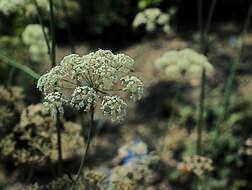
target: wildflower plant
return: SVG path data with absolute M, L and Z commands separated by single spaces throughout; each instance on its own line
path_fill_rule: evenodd
M 68 104 L 80 111 L 90 112 L 90 121 L 88 138 L 85 150 L 77 176 L 76 181 L 72 186 L 72 190 L 76 189 L 77 182 L 80 176 L 89 147 L 91 139 L 93 119 L 94 119 L 94 110 L 100 103 L 100 109 L 106 117 L 114 121 L 121 121 L 125 118 L 127 106 L 127 102 L 121 98 L 122 93 L 128 93 L 133 101 L 140 100 L 143 94 L 143 84 L 141 80 L 131 74 L 133 70 L 134 60 L 130 57 L 124 54 L 118 54 L 114 55 L 111 51 L 101 49 L 84 56 L 73 54 L 64 57 L 60 64 L 54 67 L 47 73 L 40 77 L 38 81 L 37 86 L 41 92 L 45 95 L 45 105 L 54 118 L 64 113 L 63 105 Z
M 144 25 L 147 32 L 151 33 L 155 32 L 158 28 L 162 28 L 162 31 L 168 34 L 169 33 L 171 32 L 171 28 L 169 23 L 170 19 L 170 15 L 166 13 L 163 13 L 160 9 L 156 8 L 148 8 L 141 12 L 140 12 L 136 15 L 132 25 L 133 25 L 133 28 L 137 28 Z

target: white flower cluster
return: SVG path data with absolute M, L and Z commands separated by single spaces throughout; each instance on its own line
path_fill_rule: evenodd
M 127 105 L 125 101 L 121 98 L 119 93 L 125 92 L 130 94 L 130 97 L 133 101 L 140 100 L 143 94 L 143 90 L 144 86 L 141 80 L 134 76 L 130 75 L 133 69 L 134 61 L 131 57 L 123 54 L 118 54 L 114 55 L 110 50 L 98 50 L 82 57 L 74 53 L 63 58 L 59 65 L 53 68 L 39 79 L 37 86 L 46 96 L 46 99 L 51 101 L 62 102 L 60 103 L 53 104 L 52 109 L 57 107 L 57 111 L 63 112 L 64 111 L 57 106 L 61 106 L 64 104 L 70 104 L 78 110 L 89 111 L 91 107 L 97 105 L 100 99 L 101 103 L 101 111 L 109 118 L 113 121 L 121 121 L 126 114 Z M 56 95 L 55 99 L 51 98 Z M 56 113 L 54 109 L 53 113 Z
M 136 28 L 142 25 L 145 25 L 145 29 L 149 32 L 154 32 L 158 27 L 162 27 L 163 32 L 168 33 L 171 31 L 170 25 L 169 24 L 170 18 L 169 14 L 161 12 L 161 10 L 157 8 L 148 8 L 150 9 L 145 9 L 144 11 L 137 14 L 133 22 L 133 27 Z
M 105 116 L 109 116 L 112 121 L 119 121 L 123 120 L 125 115 L 126 115 L 127 104 L 118 96 L 104 96 L 101 106 L 101 109 Z
M 29 47 L 29 51 L 31 55 L 31 59 L 36 62 L 41 62 L 46 60 L 49 58 L 48 53 L 48 49 L 46 44 L 41 26 L 38 24 L 29 24 L 31 25 L 27 25 L 23 33 L 22 34 L 22 39 L 23 43 Z M 48 29 L 46 28 L 45 27 L 45 32 L 48 33 Z
M 61 113 L 65 112 L 64 111 L 63 108 L 63 104 L 67 102 L 66 101 L 63 97 L 62 99 L 62 93 L 58 92 L 51 92 L 53 93 L 49 93 L 46 97 L 45 95 L 45 100 L 44 104 L 46 109 L 46 111 L 50 112 L 54 119 L 55 118 L 56 118 L 58 112 Z
M 87 86 L 83 86 L 81 87 L 77 87 L 74 91 L 72 95 L 71 104 L 74 107 L 78 110 L 83 109 L 87 112 L 88 111 L 91 109 L 92 105 L 96 103 L 97 97 L 96 92 L 91 88 Z
M 121 79 L 122 83 L 123 87 L 124 85 L 123 91 L 130 91 L 131 93 L 131 94 L 130 98 L 134 100 L 134 101 L 139 100 L 141 99 L 143 92 L 143 85 L 142 81 L 137 78 L 138 77 L 132 76 L 126 76 Z
M 185 50 L 175 51 L 176 50 L 166 52 L 163 56 L 155 61 L 155 65 L 156 69 L 160 71 L 164 71 L 167 76 L 173 78 L 177 78 L 186 77 L 190 79 L 197 78 L 201 77 L 202 68 L 205 67 L 207 77 L 212 75 L 214 70 L 213 66 L 209 63 L 207 57 L 203 55 L 198 53 L 191 49 L 183 49 Z
M 8 16 L 13 13 L 17 11 L 17 9 L 21 7 L 23 5 L 24 5 L 25 0 L 0 0 L 0 13 L 1 11 L 4 15 Z

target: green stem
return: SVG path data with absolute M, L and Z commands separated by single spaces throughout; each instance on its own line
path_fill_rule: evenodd
M 49 0 L 50 12 L 50 22 L 51 38 L 52 42 L 51 47 L 51 62 L 53 68 L 56 64 L 55 55 L 55 22 L 54 15 L 53 4 L 52 0 Z
M 217 119 L 216 126 L 217 132 L 219 132 L 219 126 L 226 116 L 229 104 L 230 92 L 231 94 L 232 85 L 237 67 L 238 64 L 240 60 L 242 52 L 244 40 L 246 35 L 247 35 L 248 29 L 251 21 L 252 7 L 252 0 L 250 2 L 250 4 L 248 13 L 244 26 L 243 31 L 241 35 L 241 43 L 239 47 L 237 49 L 237 56 L 234 60 L 231 66 L 230 73 L 228 77 L 226 86 L 224 90 L 224 101 L 223 99 L 224 104 L 221 105 L 222 110 L 223 108 L 223 113 L 219 115 Z M 217 134 L 209 146 L 211 146 L 215 145 L 216 142 L 218 137 L 217 138 Z
M 5 55 L 1 53 L 0 54 L 0 59 L 4 60 L 2 61 L 9 65 L 21 70 L 26 73 L 28 74 L 35 79 L 39 79 L 40 77 L 41 76 L 34 71 L 28 67 L 15 61 L 16 60 L 11 59 Z
M 248 13 L 248 15 L 245 22 L 244 29 L 241 36 L 241 43 L 239 47 L 237 49 L 237 56 L 234 61 L 232 65 L 231 66 L 230 74 L 227 81 L 226 87 L 224 91 L 224 115 L 226 114 L 228 106 L 230 94 L 232 87 L 233 82 L 237 67 L 238 64 L 241 58 L 242 51 L 244 42 L 244 40 L 248 32 L 249 26 L 251 21 L 252 9 L 252 0 L 251 1 Z
M 73 41 L 71 28 L 68 26 L 67 27 L 68 38 L 70 45 L 71 49 L 71 53 L 73 54 L 75 53 L 75 49 Z M 63 10 L 64 13 L 66 18 L 66 21 L 69 21 L 69 16 L 68 11 L 66 4 L 66 1 L 64 0 L 62 0 Z M 71 22 L 67 22 L 69 23 Z
M 198 25 L 200 33 L 200 50 L 202 53 L 205 45 L 203 44 L 205 43 L 204 39 L 203 24 L 203 15 L 202 4 L 202 0 L 198 0 Z
M 44 37 L 48 50 L 48 54 L 50 55 L 51 49 L 50 50 L 50 45 L 48 37 L 45 31 L 45 29 L 43 23 L 42 17 L 40 11 L 37 1 L 38 0 L 32 0 L 34 1 L 34 5 L 35 5 L 38 17 L 39 22 L 42 29 L 42 30 Z
M 210 9 L 207 20 L 206 26 L 204 31 L 205 35 L 206 37 L 209 31 L 212 20 L 213 15 L 216 5 L 217 0 L 212 0 L 211 6 Z
M 88 139 L 86 143 L 85 149 L 81 162 L 75 181 L 72 186 L 71 190 L 76 190 L 76 186 L 80 177 L 82 171 L 84 167 L 85 161 L 87 157 L 87 155 L 91 141 L 91 139 L 93 128 L 94 112 L 94 108 L 92 105 L 90 112 L 90 117 L 89 130 Z
M 56 123 L 57 136 L 57 140 L 58 156 L 58 173 L 60 176 L 62 169 L 62 150 L 61 135 L 61 131 L 62 123 L 60 119 L 59 111 L 57 112 Z
M 197 155 L 201 155 L 201 139 L 202 135 L 203 121 L 204 107 L 205 91 L 205 80 L 206 78 L 205 69 L 204 67 L 202 71 L 201 84 L 200 100 L 199 109 L 199 115 L 197 129 Z
M 183 88 L 184 80 L 184 76 L 182 76 L 181 82 L 180 80 L 176 90 L 174 99 L 172 101 L 171 111 L 170 118 L 168 123 L 168 127 L 169 127 L 175 116 L 174 113 L 175 115 L 175 106 L 177 105 L 181 91 L 182 86 Z
M 207 47 L 209 42 L 208 41 L 208 34 L 212 20 L 213 15 L 216 5 L 217 0 L 212 0 L 211 6 L 210 9 L 208 16 L 206 25 L 205 29 L 202 34 L 203 41 L 201 49 L 203 54 L 206 54 L 207 52 Z
M 9 73 L 9 75 L 6 86 L 8 87 L 11 86 L 13 79 L 14 74 L 16 70 L 14 67 L 12 67 Z
M 52 67 L 56 66 L 55 53 L 55 22 L 54 15 L 53 4 L 52 0 L 49 0 L 50 14 L 50 22 L 51 38 L 52 42 L 51 43 L 51 55 L 50 53 L 51 61 L 51 65 Z M 57 138 L 58 154 L 58 170 L 59 174 L 61 173 L 62 165 L 62 152 L 61 133 L 60 128 L 62 124 L 60 120 L 60 118 L 59 111 L 57 112 L 56 121 Z

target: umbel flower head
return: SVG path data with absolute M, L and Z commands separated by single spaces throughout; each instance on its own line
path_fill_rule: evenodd
M 63 108 L 61 107 L 65 104 L 69 104 L 78 110 L 89 111 L 100 104 L 100 108 L 104 115 L 111 119 L 113 121 L 121 121 L 126 114 L 127 104 L 121 97 L 122 93 L 129 93 L 130 97 L 133 101 L 140 100 L 143 94 L 143 88 L 144 86 L 141 80 L 131 74 L 133 70 L 134 60 L 130 57 L 124 54 L 114 54 L 108 50 L 100 50 L 102 49 L 84 56 L 73 54 L 64 57 L 60 64 L 51 69 L 48 73 L 44 74 L 38 81 L 37 87 L 44 93 L 45 97 L 45 103 L 44 103 L 53 116 L 56 116 L 57 112 L 63 113 Z

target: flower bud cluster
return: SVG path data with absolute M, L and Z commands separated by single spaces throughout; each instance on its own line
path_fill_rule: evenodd
M 31 55 L 31 59 L 36 62 L 41 62 L 46 60 L 49 59 L 48 52 L 48 48 L 46 44 L 41 26 L 38 24 L 29 24 L 31 25 L 27 25 L 23 33 L 22 32 L 22 37 L 23 43 L 29 47 L 29 52 Z M 46 28 L 45 27 L 45 32 L 48 33 L 48 29 Z
M 183 162 L 179 162 L 177 165 L 177 169 L 182 170 L 186 173 L 191 173 L 191 172 L 200 177 L 206 172 L 209 172 L 213 170 L 212 161 L 212 160 L 206 157 L 196 155 L 189 157 L 185 157 L 183 160 Z
M 170 18 L 169 14 L 161 12 L 161 10 L 157 8 L 148 8 L 150 9 L 145 9 L 144 11 L 137 14 L 133 22 L 133 27 L 135 28 L 145 25 L 146 32 L 147 31 L 151 33 L 155 31 L 158 27 L 162 27 L 163 32 L 168 33 L 171 31 L 170 25 L 169 24 Z
M 134 60 L 129 56 L 122 54 L 114 55 L 110 50 L 99 50 L 84 56 L 80 56 L 76 54 L 65 56 L 58 66 L 54 67 L 47 73 L 42 76 L 38 81 L 37 87 L 45 94 L 45 100 L 49 103 L 45 103 L 54 116 L 58 112 L 63 113 L 62 104 L 69 104 L 78 110 L 89 111 L 91 106 L 96 107 L 101 101 L 101 111 L 109 118 L 113 121 L 122 121 L 122 120 L 126 114 L 127 105 L 125 101 L 121 98 L 120 94 L 125 92 L 130 94 L 130 98 L 135 101 L 140 100 L 143 95 L 143 84 L 141 80 L 136 77 L 131 75 L 133 68 Z
M 155 66 L 157 70 L 162 71 L 166 74 L 166 76 L 173 78 L 177 78 L 186 77 L 190 79 L 195 78 L 199 78 L 201 75 L 203 66 L 205 68 L 207 76 L 211 76 L 213 73 L 214 68 L 213 67 L 208 61 L 207 57 L 203 55 L 198 53 L 191 49 L 183 49 L 185 50 L 175 51 L 176 50 L 166 52 L 163 56 L 155 61 Z

